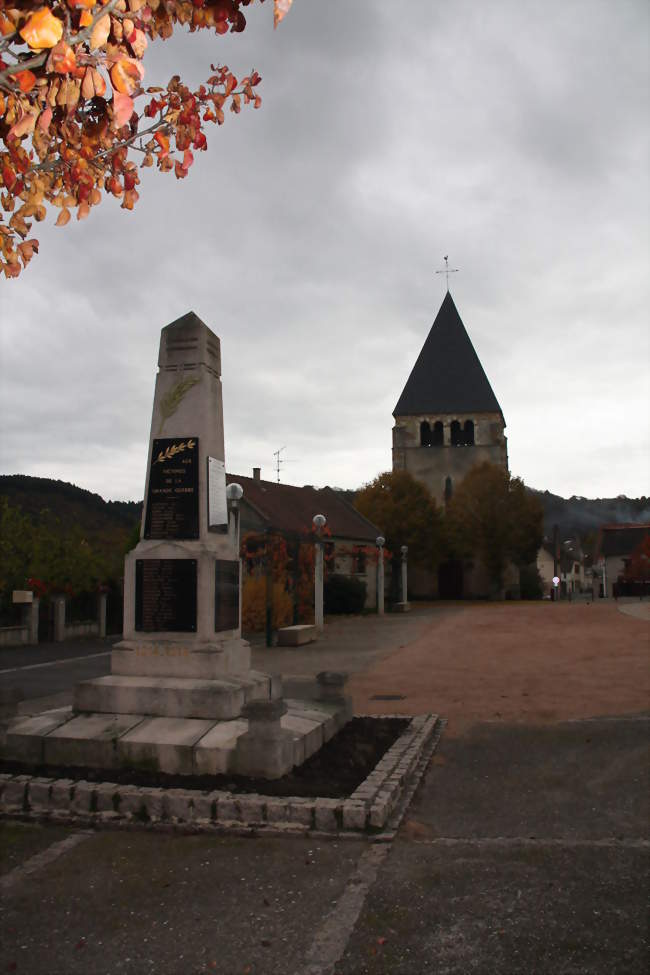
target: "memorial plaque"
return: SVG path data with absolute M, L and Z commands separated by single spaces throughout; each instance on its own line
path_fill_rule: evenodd
M 154 632 L 164 631 L 177 632 L 196 632 L 197 614 L 197 562 L 193 559 L 136 559 L 135 631 Z
M 228 517 L 226 493 L 226 484 L 225 463 L 217 458 L 207 457 L 208 473 L 208 530 L 224 532 L 228 530 Z
M 144 534 L 145 539 L 195 539 L 199 537 L 199 498 L 198 465 L 199 458 L 198 437 L 154 439 L 151 462 Z
M 234 630 L 239 628 L 239 561 L 225 560 L 216 560 L 215 585 L 215 631 Z

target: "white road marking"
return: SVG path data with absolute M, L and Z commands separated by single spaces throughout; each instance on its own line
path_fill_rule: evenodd
M 90 831 L 74 833 L 63 840 L 56 842 L 41 852 L 33 856 L 24 863 L 16 867 L 7 874 L 0 878 L 0 891 L 5 891 L 16 885 L 24 878 L 42 869 L 94 834 Z
M 331 975 L 337 962 L 341 958 L 362 909 L 369 890 L 375 881 L 379 870 L 390 850 L 390 844 L 374 844 L 362 854 L 355 872 L 350 878 L 342 895 L 333 909 L 316 932 L 311 946 L 307 954 L 305 967 L 301 969 L 299 975 Z
M 101 657 L 110 656 L 111 651 L 106 651 L 102 652 L 78 657 L 67 658 L 41 663 L 26 665 L 19 667 L 0 670 L 0 674 L 16 673 L 28 670 L 62 665 L 77 662 L 94 659 Z

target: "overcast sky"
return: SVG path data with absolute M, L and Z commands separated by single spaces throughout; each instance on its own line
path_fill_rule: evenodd
M 535 487 L 588 497 L 649 494 L 648 183 L 648 6 L 646 0 L 456 0 L 297 0 L 281 28 L 273 33 L 271 2 L 250 9 L 244 35 L 182 35 L 149 47 L 146 82 L 166 81 L 174 72 L 197 84 L 210 73 L 210 62 L 226 63 L 240 76 L 254 67 L 262 74 L 263 106 L 207 130 L 209 147 L 184 181 L 146 170 L 133 214 L 107 199 L 82 223 L 34 225 L 42 250 L 19 279 L 0 283 L 1 471 L 63 479 L 112 499 L 142 499 L 160 328 L 191 309 L 221 338 L 227 469 L 244 475 L 261 465 L 263 477 L 273 478 L 274 451 L 286 446 L 282 481 L 356 487 L 391 467 L 392 412 L 444 296 L 443 254 L 461 271 L 450 279 L 452 295 L 505 415 L 511 471 Z

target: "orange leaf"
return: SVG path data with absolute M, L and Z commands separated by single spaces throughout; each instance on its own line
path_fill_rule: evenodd
M 0 13 L 0 33 L 4 36 L 14 33 L 15 27 L 11 20 Z
M 86 218 L 90 212 L 90 208 L 88 202 L 82 202 L 79 206 L 77 212 L 77 220 L 79 221 Z
M 18 32 L 32 50 L 40 50 L 54 47 L 62 37 L 63 31 L 62 21 L 53 15 L 48 7 L 43 7 L 31 16 L 23 28 Z
M 274 27 L 275 29 L 288 13 L 292 3 L 292 0 L 274 0 Z
M 34 88 L 36 81 L 35 75 L 30 70 L 23 70 L 13 76 L 22 92 L 26 93 L 30 91 Z
M 80 16 L 79 21 L 79 25 L 82 29 L 91 25 L 93 21 L 93 17 L 89 10 L 83 10 Z
M 33 254 L 38 252 L 38 240 L 32 239 L 18 244 L 17 250 L 23 262 L 23 265 L 26 266 L 32 258 Z
M 37 113 L 26 114 L 16 123 L 12 126 L 8 133 L 8 138 L 22 138 L 24 135 L 31 134 L 34 130 L 37 117 Z
M 53 49 L 47 64 L 47 68 L 57 73 L 66 74 L 74 70 L 77 64 L 75 54 L 70 46 L 61 40 Z
M 142 67 L 136 60 L 124 58 L 114 64 L 110 71 L 111 82 L 115 90 L 120 93 L 130 95 L 136 88 L 144 74 Z
M 147 46 L 147 38 L 143 31 L 139 29 L 135 29 L 132 34 L 129 35 L 128 42 L 136 57 L 138 58 L 142 58 Z
M 101 74 L 94 67 L 88 67 L 85 72 L 82 82 L 81 92 L 84 99 L 90 99 L 95 96 L 103 96 L 106 91 L 106 84 Z
M 69 209 L 63 208 L 60 213 L 56 221 L 55 226 L 65 226 L 69 222 L 71 215 Z
M 133 210 L 135 204 L 139 198 L 138 192 L 134 189 L 130 189 L 124 193 L 123 201 L 121 205 L 121 208 L 129 210 Z
M 115 126 L 119 128 L 128 123 L 134 111 L 134 103 L 132 98 L 127 94 L 123 94 L 116 91 L 113 96 L 113 111 Z
M 169 139 L 167 135 L 160 131 L 157 131 L 154 136 L 155 141 L 157 142 L 161 149 L 160 157 L 163 158 L 168 155 L 169 151 Z
M 6 277 L 11 278 L 19 276 L 21 272 L 20 262 L 16 260 L 11 260 L 3 265 L 3 269 Z
M 91 33 L 89 43 L 91 50 L 103 47 L 107 40 L 110 32 L 110 17 L 106 14 L 97 21 Z

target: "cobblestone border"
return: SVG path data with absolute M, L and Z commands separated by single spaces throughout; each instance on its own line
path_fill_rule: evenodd
M 168 789 L 69 779 L 54 779 L 25 775 L 0 774 L 0 816 L 97 827 L 142 828 L 196 832 L 210 831 L 243 834 L 277 835 L 292 834 L 355 836 L 369 834 L 383 840 L 392 837 L 437 744 L 444 724 L 437 715 L 425 714 L 412 717 L 407 727 L 360 786 L 346 799 L 285 797 L 185 789 Z M 367 715 L 378 718 L 404 718 L 404 715 Z

